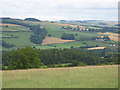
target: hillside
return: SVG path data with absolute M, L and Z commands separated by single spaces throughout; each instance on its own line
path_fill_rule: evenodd
M 101 31 L 104 26 L 105 25 L 102 25 L 94 26 L 90 24 L 89 23 L 85 25 L 81 24 L 80 26 L 74 23 L 77 21 L 72 21 L 73 24 L 67 23 L 69 22 L 64 22 L 64 25 L 63 22 L 59 22 L 42 21 L 39 22 L 35 21 L 31 21 L 15 19 L 6 19 L 1 26 L 2 26 L 3 36 L 2 36 L 4 41 L 10 44 L 14 44 L 15 47 L 11 48 L 3 48 L 4 51 L 9 50 L 11 50 L 17 48 L 21 48 L 26 46 L 30 46 L 42 49 L 55 48 L 66 48 L 75 47 L 73 48 L 80 47 L 84 47 L 82 46 L 91 47 L 96 47 L 94 46 L 99 45 L 101 47 L 107 47 L 109 48 L 111 44 L 117 44 L 116 39 L 112 39 L 114 37 L 110 37 L 111 39 L 110 41 L 103 41 L 93 39 L 93 38 L 97 38 L 98 36 L 102 36 L 104 35 L 97 33 L 100 32 L 100 33 L 104 31 Z M 69 34 L 73 34 L 75 37 L 75 41 L 73 42 L 65 43 L 67 42 L 61 43 L 57 42 L 59 43 L 48 43 L 51 42 L 47 40 L 47 41 L 44 40 L 43 42 L 45 41 L 46 45 L 44 45 L 36 44 L 30 41 L 30 38 L 33 33 L 29 28 L 24 26 L 15 24 L 15 22 L 17 22 L 27 24 L 36 25 L 40 25 L 41 28 L 45 28 L 47 31 L 46 37 L 49 36 L 52 38 L 59 38 L 56 40 L 59 40 L 61 39 L 61 37 L 64 33 Z M 10 21 L 13 23 L 7 24 L 9 23 L 5 23 L 6 20 L 6 22 Z M 108 27 L 114 27 L 114 25 L 110 26 L 109 24 Z M 93 22 L 93 21 L 86 21 L 89 22 Z M 94 21 L 94 23 L 96 23 L 96 21 Z M 13 38 L 16 37 L 18 38 Z M 106 28 L 105 30 L 107 30 Z M 112 30 L 111 28 L 110 30 Z M 115 48 L 114 46 L 113 48 Z M 100 24 L 100 21 L 99 22 Z M 102 24 L 102 21 L 101 22 Z
M 113 25 L 114 24 L 109 25 L 104 23 L 100 21 L 97 23 L 97 21 L 85 21 L 78 24 L 74 21 L 63 21 L 65 22 L 57 21 L 37 21 L 30 18 L 26 20 L 17 19 L 8 19 L 3 19 L 0 25 L 2 28 L 1 35 L 2 53 L 2 64 L 1 64 L 3 71 L 1 71 L 3 74 L 3 88 L 118 88 L 118 65 L 120 62 L 118 61 L 120 54 L 118 51 L 118 47 L 119 43 L 117 39 L 119 35 L 118 27 Z

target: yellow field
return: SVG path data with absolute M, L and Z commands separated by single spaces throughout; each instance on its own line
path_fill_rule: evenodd
M 104 33 L 97 33 L 103 35 L 108 35 L 111 40 L 115 41 L 119 41 L 120 43 L 120 36 L 119 38 L 120 34 L 108 32 Z
M 107 47 L 95 47 L 91 48 L 86 48 L 89 50 L 101 49 L 105 49 Z
M 68 26 L 68 25 L 72 27 L 79 27 L 77 26 L 81 27 L 85 27 L 85 26 L 73 25 L 68 24 L 56 23 L 50 23 L 52 24 L 64 26 Z
M 0 23 L 0 26 L 7 26 L 5 25 L 11 26 L 20 27 L 24 27 L 24 26 L 13 24 L 8 24 Z
M 17 30 L 7 29 L 9 30 L 2 30 L 5 31 L 19 31 Z
M 65 43 L 74 41 L 76 40 L 64 40 L 59 38 L 49 37 L 48 36 L 43 40 L 42 44 L 44 45 L 49 44 L 61 43 Z

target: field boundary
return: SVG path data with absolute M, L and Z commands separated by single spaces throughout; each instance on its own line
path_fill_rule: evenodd
M 36 71 L 36 70 L 43 71 L 45 70 L 46 71 L 46 70 L 64 70 L 64 69 L 68 69 L 69 70 L 69 69 L 91 69 L 91 68 L 103 68 L 106 67 L 107 68 L 107 67 L 119 67 L 119 65 L 94 65 L 94 66 L 81 66 L 81 67 L 62 67 L 62 68 L 41 68 L 41 69 L 39 68 L 39 69 L 20 69 L 20 70 L 3 70 L 2 72 L 16 72 L 16 71 Z M 1 72 L 1 71 L 0 72 Z

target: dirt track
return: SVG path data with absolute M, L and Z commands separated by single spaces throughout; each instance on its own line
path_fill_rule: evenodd
M 53 70 L 60 70 L 69 69 L 67 70 L 74 69 L 87 69 L 94 68 L 98 68 L 111 67 L 118 67 L 118 65 L 103 65 L 97 66 L 98 65 L 94 66 L 89 66 L 75 67 L 70 67 L 56 68 L 51 68 L 37 69 L 29 69 L 15 70 L 5 70 L 1 72 L 10 72 L 23 71 L 40 71 Z

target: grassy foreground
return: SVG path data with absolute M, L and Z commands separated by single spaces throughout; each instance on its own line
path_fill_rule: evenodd
M 116 65 L 110 65 L 106 66 L 88 66 L 82 67 L 58 68 L 39 69 L 37 69 L 21 70 L 3 71 L 3 80 L 2 85 L 3 83 L 3 88 L 117 88 L 118 86 L 118 66 Z

